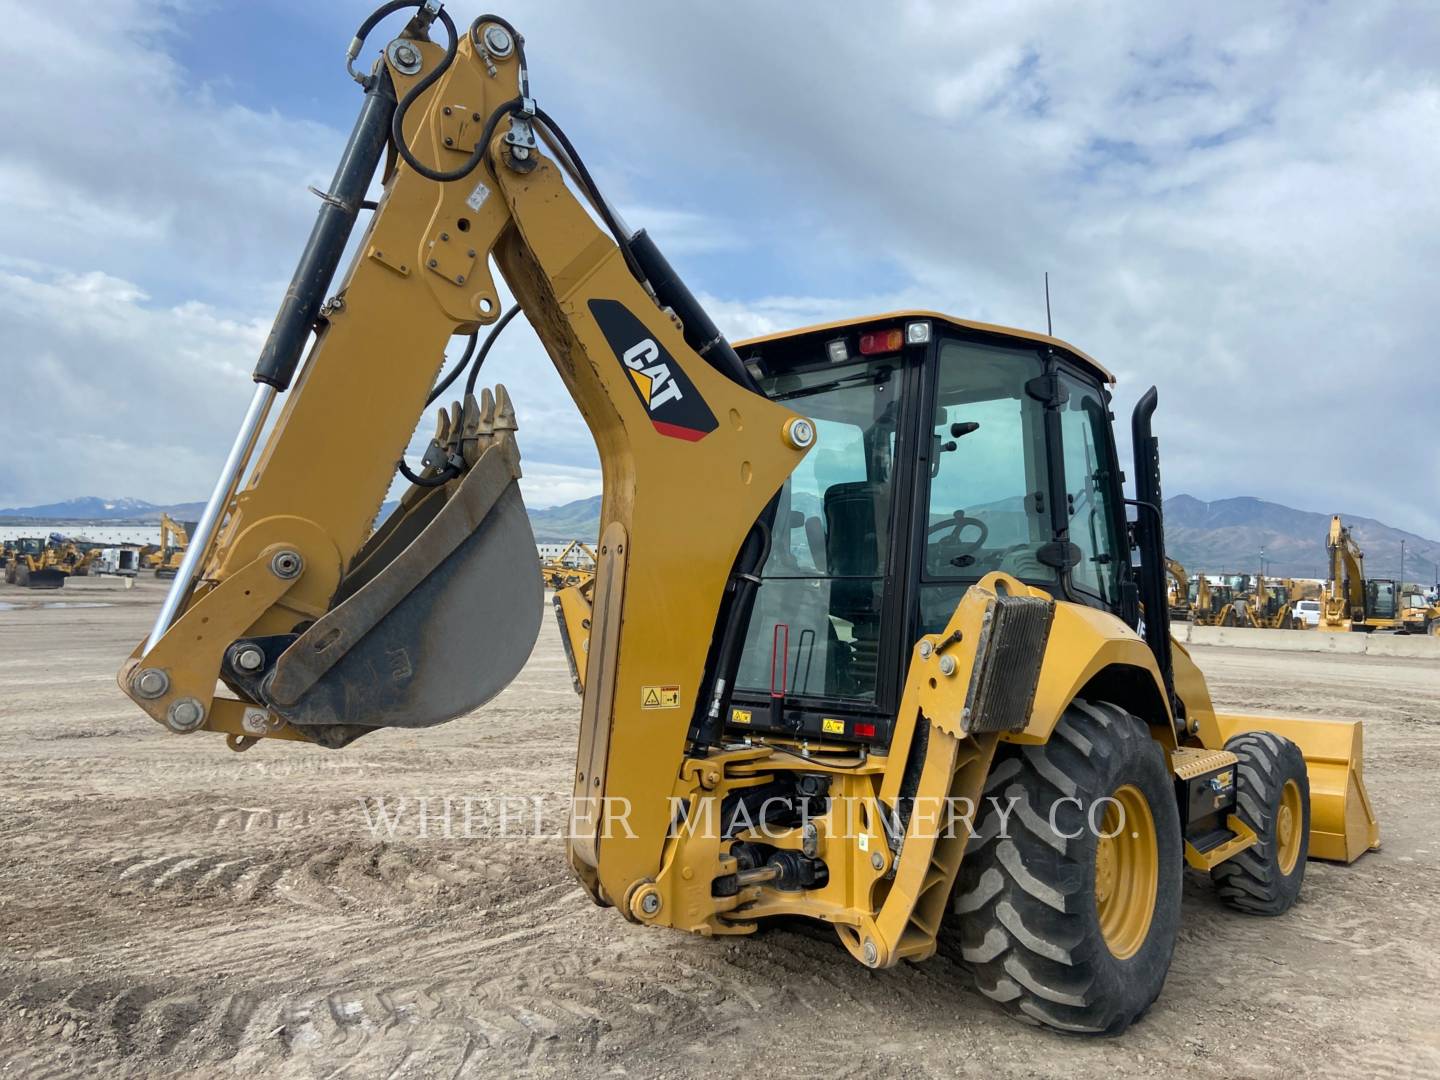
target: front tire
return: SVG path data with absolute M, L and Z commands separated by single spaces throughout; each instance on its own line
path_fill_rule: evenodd
M 1211 870 L 1219 897 L 1230 906 L 1249 914 L 1278 915 L 1288 910 L 1297 900 L 1304 877 L 1310 822 L 1310 796 L 1307 769 L 1303 755 L 1294 742 L 1269 732 L 1247 732 L 1231 738 L 1224 746 L 1240 758 L 1237 768 L 1237 816 L 1258 834 L 1258 843 Z
M 955 902 L 962 959 L 972 968 L 977 988 L 1017 1018 L 1068 1032 L 1118 1034 L 1140 1017 L 1158 997 L 1168 972 L 1179 927 L 1183 852 L 1173 782 L 1162 750 L 1141 721 L 1113 704 L 1077 700 L 1068 708 L 1045 746 L 1002 745 L 998 750 L 959 879 Z

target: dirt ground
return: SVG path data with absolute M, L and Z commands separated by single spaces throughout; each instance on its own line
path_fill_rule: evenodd
M 1069 1039 L 1013 1023 L 965 985 L 962 972 L 947 956 L 881 973 L 863 969 L 824 928 L 782 927 L 724 942 L 633 926 L 591 904 L 569 877 L 560 839 L 539 837 L 527 796 L 557 801 L 568 788 L 579 711 L 552 622 L 518 682 L 478 715 L 426 733 L 382 732 L 343 752 L 268 743 L 235 755 L 216 736 L 169 736 L 117 692 L 113 673 L 148 626 L 164 586 L 145 580 L 128 592 L 76 580 L 59 593 L 38 594 L 0 585 L 0 1077 L 83 1074 L 204 1076 L 254 1074 L 313 1078 L 501 1075 L 1149 1077 L 1170 1070 L 1207 1077 L 1440 1076 L 1440 841 L 1435 822 L 1440 757 L 1440 665 L 1428 661 L 1196 648 L 1218 706 L 1365 719 L 1367 777 L 1386 845 L 1349 868 L 1311 862 L 1300 905 L 1281 919 L 1245 918 L 1219 906 L 1208 880 L 1187 871 L 1183 929 L 1165 992 L 1149 1015 L 1121 1038 Z M 378 799 L 408 800 L 392 839 L 371 829 Z M 512 796 L 502 838 L 496 796 Z M 554 833 L 556 817 L 542 809 L 539 832 Z M 450 838 L 444 837 L 444 797 L 451 796 Z

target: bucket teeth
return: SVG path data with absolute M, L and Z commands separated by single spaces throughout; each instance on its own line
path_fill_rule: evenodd
M 512 400 L 503 384 L 497 384 L 495 392 L 496 396 L 496 412 L 495 427 L 496 431 L 507 431 L 514 432 L 518 430 L 518 425 Z
M 437 411 L 436 430 L 434 441 L 437 445 L 443 446 L 448 442 L 450 429 L 450 418 L 447 409 L 442 408 Z
M 478 435 L 482 449 L 492 444 L 495 426 L 495 401 L 492 391 L 487 387 L 482 389 L 481 393 L 478 426 Z
M 462 407 L 458 401 L 451 404 L 449 412 L 449 430 L 446 445 L 451 454 L 459 453 L 460 448 L 460 441 L 462 437 Z
M 480 406 L 474 394 L 466 394 L 463 407 L 460 443 L 460 451 L 467 465 L 473 466 L 482 451 L 479 445 L 480 413 Z

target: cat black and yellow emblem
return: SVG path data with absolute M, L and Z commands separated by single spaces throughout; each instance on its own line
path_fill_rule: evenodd
M 625 369 L 632 386 L 658 434 L 691 442 L 698 441 L 717 428 L 716 419 L 685 372 L 669 353 L 652 337 L 647 327 L 619 301 L 596 299 L 589 301 L 589 308 L 617 359 Z

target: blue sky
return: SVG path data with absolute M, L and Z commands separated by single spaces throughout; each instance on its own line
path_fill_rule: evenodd
M 1107 5 L 1102 9 L 1038 2 L 999 5 L 681 4 L 517 3 L 501 10 L 526 34 L 536 97 L 566 128 L 631 224 L 649 228 L 732 336 L 911 304 L 1028 328 L 1043 327 L 1042 273 L 1051 271 L 1057 331 L 1117 371 L 1120 416 L 1151 381 L 1159 385 L 1167 490 L 1209 499 L 1248 494 L 1318 511 L 1363 514 L 1440 537 L 1440 455 L 1423 427 L 1440 395 L 1429 325 L 1440 232 L 1438 13 L 1409 5 Z M 316 208 L 306 184 L 325 185 L 359 97 L 343 70 L 343 49 L 370 4 L 111 0 L 76 20 L 52 20 L 33 5 L 1 0 L 10 31 L 0 50 L 32 72 L 0 104 L 7 134 L 0 160 L 0 324 L 6 335 L 1 422 L 17 449 L 0 478 L 0 506 L 94 493 L 164 501 L 203 497 L 249 394 L 248 374 Z M 517 323 L 493 358 L 493 372 L 516 391 L 530 502 L 542 506 L 598 491 L 595 451 L 532 334 Z M 461 25 L 480 11 L 449 5 Z M 15 51 L 45 39 L 40 59 Z

